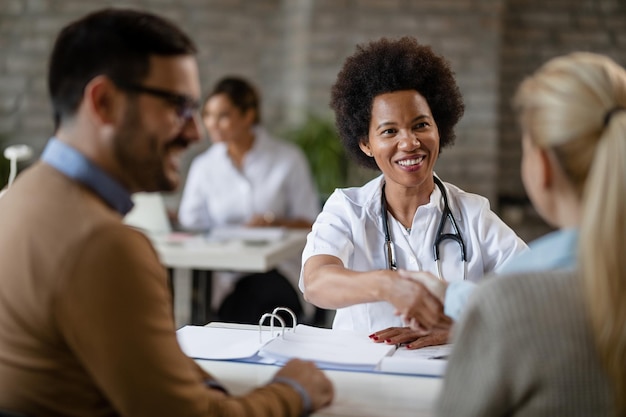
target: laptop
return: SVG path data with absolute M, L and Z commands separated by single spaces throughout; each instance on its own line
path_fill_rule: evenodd
M 165 203 L 163 197 L 160 193 L 146 193 L 142 192 L 131 195 L 134 203 L 134 207 L 124 218 L 124 223 L 131 226 L 141 229 L 148 234 L 153 235 L 166 235 L 172 233 L 172 226 L 169 220 Z

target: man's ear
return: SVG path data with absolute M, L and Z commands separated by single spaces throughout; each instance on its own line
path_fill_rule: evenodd
M 364 141 L 360 141 L 359 144 L 360 149 L 368 156 L 373 158 L 373 154 L 370 147 L 369 143 Z
M 83 95 L 83 100 L 87 110 L 92 116 L 94 122 L 102 126 L 111 125 L 116 125 L 122 116 L 123 108 L 122 104 L 123 98 L 122 93 L 109 78 L 103 75 L 100 75 L 92 79 L 86 86 Z

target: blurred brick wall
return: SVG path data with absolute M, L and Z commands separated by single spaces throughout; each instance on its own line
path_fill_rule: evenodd
M 503 37 L 500 55 L 500 77 L 499 87 L 500 103 L 499 112 L 500 163 L 499 194 L 505 196 L 520 197 L 524 195 L 519 174 L 519 133 L 510 105 L 511 100 L 517 86 L 525 76 L 537 69 L 542 63 L 555 56 L 575 51 L 587 51 L 605 54 L 611 57 L 623 66 L 626 65 L 626 0 L 507 0 L 503 15 Z
M 529 74 L 550 58 L 575 51 L 587 51 L 606 54 L 622 65 L 626 66 L 626 0 L 506 0 L 502 15 L 502 37 L 500 55 L 498 126 L 497 135 L 499 139 L 498 159 L 499 163 L 497 185 L 498 205 L 504 218 L 527 239 L 541 235 L 546 229 L 526 199 L 519 172 L 521 154 L 520 143 L 520 133 L 510 103 L 518 84 Z
M 622 0 L 141 0 L 129 1 L 73 0 L 0 0 L 0 134 L 11 143 L 29 143 L 40 152 L 52 131 L 51 112 L 46 94 L 45 75 L 48 55 L 56 33 L 66 23 L 90 11 L 106 6 L 142 8 L 164 15 L 181 25 L 198 42 L 201 79 L 205 91 L 222 75 L 237 74 L 248 77 L 261 88 L 263 99 L 263 117 L 268 128 L 275 132 L 302 121 L 308 111 L 332 117 L 328 107 L 329 90 L 344 59 L 355 51 L 355 44 L 385 36 L 414 35 L 451 61 L 466 103 L 466 112 L 457 129 L 456 146 L 444 152 L 437 166 L 437 173 L 466 190 L 486 195 L 524 237 L 531 238 L 546 230 L 540 222 L 533 222 L 533 211 L 523 206 L 525 194 L 519 178 L 519 135 L 509 107 L 510 98 L 521 78 L 552 56 L 579 49 L 608 54 L 622 64 L 626 64 L 626 1 Z

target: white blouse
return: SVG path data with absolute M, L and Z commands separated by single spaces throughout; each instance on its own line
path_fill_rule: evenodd
M 214 227 L 244 224 L 257 214 L 273 213 L 277 218 L 301 218 L 313 222 L 320 211 L 320 200 L 310 172 L 308 163 L 302 151 L 296 145 L 272 138 L 263 128 L 258 127 L 254 129 L 255 139 L 254 144 L 244 158 L 241 170 L 236 167 L 228 155 L 226 144 L 219 142 L 214 144 L 206 151 L 195 158 L 191 165 L 184 189 L 178 214 L 181 225 L 186 228 L 197 230 L 207 230 Z M 212 305 L 216 308 L 241 274 L 227 273 L 214 273 L 214 287 Z M 288 278 L 296 289 L 300 267 L 300 258 L 279 265 L 280 272 Z

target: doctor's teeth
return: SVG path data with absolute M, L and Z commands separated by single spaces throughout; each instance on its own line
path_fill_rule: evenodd
M 401 165 L 404 166 L 406 166 L 415 165 L 421 162 L 424 158 L 425 157 L 419 157 L 421 158 L 402 160 L 397 163 Z

